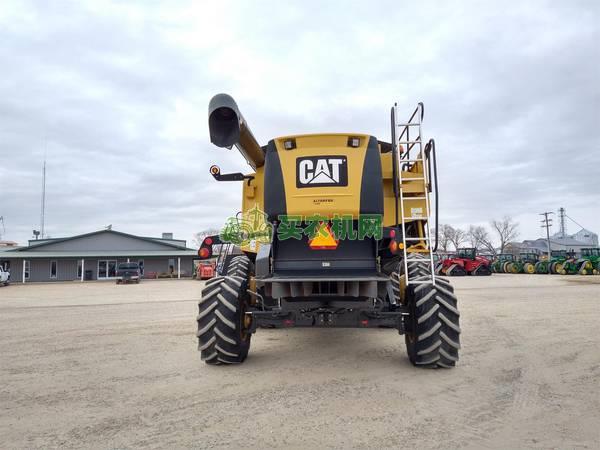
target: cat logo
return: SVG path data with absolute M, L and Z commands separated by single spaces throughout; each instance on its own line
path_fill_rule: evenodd
M 348 186 L 348 178 L 347 159 L 343 156 L 321 156 L 319 157 L 313 157 L 297 158 L 297 173 L 296 184 L 297 188 L 327 186 Z

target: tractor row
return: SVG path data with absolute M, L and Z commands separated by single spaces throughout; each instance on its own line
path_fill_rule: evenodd
M 533 274 L 554 274 L 571 275 L 576 274 L 585 275 L 600 274 L 600 248 L 585 248 L 581 250 L 581 257 L 575 257 L 575 253 L 564 250 L 555 250 L 551 251 L 550 258 L 545 257 L 541 257 L 537 254 L 532 252 L 524 252 L 520 253 L 519 257 L 515 258 L 513 254 L 503 253 L 496 256 L 491 264 L 491 271 L 494 273 L 509 273 L 516 274 L 520 273 Z
M 576 274 L 585 275 L 600 274 L 600 248 L 585 248 L 581 250 L 581 257 L 576 257 L 574 253 L 563 250 L 553 250 L 549 258 L 545 256 L 541 257 L 535 252 L 521 252 L 517 258 L 512 253 L 501 253 L 495 256 L 489 255 L 478 255 L 476 248 L 459 248 L 456 253 L 440 257 L 436 254 L 436 274 L 446 276 L 489 275 L 493 273 L 506 273 L 517 274 L 521 273 L 532 274 L 554 274 L 571 275 Z

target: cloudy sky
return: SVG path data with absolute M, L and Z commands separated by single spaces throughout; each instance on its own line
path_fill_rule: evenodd
M 365 132 L 389 141 L 389 108 L 395 101 L 408 115 L 419 100 L 425 102 L 425 134 L 437 140 L 441 193 L 441 221 L 464 227 L 509 214 L 521 221 L 521 238 L 540 237 L 539 213 L 565 207 L 569 215 L 586 227 L 600 232 L 600 3 L 596 1 L 500 2 L 365 2 L 253 2 L 194 2 L 116 1 L 31 2 L 2 0 L 0 10 L 0 213 L 6 224 L 5 238 L 25 243 L 40 221 L 41 165 L 47 154 L 46 232 L 54 238 L 97 230 L 111 223 L 116 230 L 145 235 L 174 232 L 176 237 L 191 240 L 193 232 L 220 225 L 241 203 L 237 183 L 217 183 L 208 175 L 208 166 L 217 162 L 225 172 L 246 169 L 236 152 L 214 148 L 208 140 L 207 105 L 213 93 L 226 92 L 233 94 L 261 144 L 277 135 L 325 131 Z M 572 222 L 568 231 L 579 230 Z

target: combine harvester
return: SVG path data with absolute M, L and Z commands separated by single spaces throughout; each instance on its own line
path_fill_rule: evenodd
M 460 248 L 455 255 L 450 256 L 442 261 L 441 266 L 438 270 L 439 274 L 450 276 L 462 276 L 466 275 L 483 276 L 488 276 L 492 274 L 489 260 L 476 254 L 477 250 L 474 248 Z
M 320 327 L 389 328 L 404 335 L 409 359 L 416 366 L 430 368 L 453 367 L 458 360 L 460 326 L 457 299 L 448 280 L 435 276 L 433 254 L 435 247 L 430 231 L 431 191 L 436 193 L 434 208 L 437 212 L 437 175 L 434 140 L 424 141 L 421 125 L 424 111 L 420 102 L 408 121 L 398 122 L 396 105 L 391 109 L 391 143 L 380 141 L 374 136 L 357 133 L 331 133 L 304 135 L 288 135 L 270 140 L 264 147 L 258 144 L 232 97 L 219 93 L 209 104 L 210 141 L 218 147 L 229 148 L 236 146 L 253 171 L 247 174 L 237 173 L 223 174 L 216 165 L 209 170 L 217 181 L 239 181 L 241 186 L 241 211 L 222 234 L 234 236 L 241 254 L 236 255 L 226 248 L 221 253 L 217 268 L 218 276 L 208 281 L 202 292 L 197 319 L 199 348 L 203 360 L 208 364 L 242 363 L 248 355 L 252 336 L 259 328 Z M 198 253 L 207 258 L 212 255 L 211 246 L 203 243 Z

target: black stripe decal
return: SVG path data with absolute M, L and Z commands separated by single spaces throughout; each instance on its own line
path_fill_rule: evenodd
M 278 215 L 285 214 L 287 210 L 286 205 L 286 195 L 281 164 L 274 140 L 270 140 L 267 146 L 265 161 L 264 182 L 265 187 L 264 200 L 264 207 L 270 221 L 276 220 Z
M 381 162 L 377 139 L 371 136 L 367 147 L 364 162 L 361 182 L 360 205 L 360 214 L 384 214 L 383 195 L 383 184 Z

